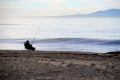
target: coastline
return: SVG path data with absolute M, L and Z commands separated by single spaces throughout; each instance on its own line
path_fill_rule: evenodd
M 32 51 L 14 50 L 0 50 L 0 79 L 5 80 L 45 80 L 118 80 L 120 79 L 119 75 L 120 71 L 120 53 L 116 51 L 117 52 L 100 53 L 88 52 L 84 52 L 66 51 Z

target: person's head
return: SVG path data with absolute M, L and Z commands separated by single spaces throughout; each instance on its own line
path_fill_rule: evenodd
M 27 43 L 30 43 L 28 42 L 30 41 L 26 40 Z

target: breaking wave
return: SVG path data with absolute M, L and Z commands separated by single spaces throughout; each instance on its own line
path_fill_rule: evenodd
M 43 43 L 58 43 L 71 44 L 89 44 L 102 45 L 120 45 L 120 40 L 111 40 L 103 39 L 105 40 L 101 39 L 97 39 L 87 38 L 51 38 L 53 39 L 48 39 L 36 40 L 35 43 L 40 43 L 38 42 Z
M 88 44 L 101 45 L 120 45 L 120 40 L 115 40 L 103 39 L 99 39 L 85 38 L 50 38 L 48 39 L 37 39 L 33 42 L 36 44 L 39 43 L 52 43 L 50 44 L 55 43 L 68 44 Z M 0 44 L 1 42 L 4 43 L 22 43 L 26 40 L 28 40 L 32 41 L 32 39 L 0 39 Z

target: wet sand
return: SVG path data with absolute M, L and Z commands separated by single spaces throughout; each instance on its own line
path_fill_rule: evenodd
M 102 53 L 84 52 L 74 52 L 70 51 L 66 52 L 67 51 L 31 51 L 13 50 L 0 50 L 0 80 L 120 80 L 120 52 Z

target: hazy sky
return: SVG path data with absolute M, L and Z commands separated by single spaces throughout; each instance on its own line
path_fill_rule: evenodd
M 82 13 L 80 14 L 86 13 L 90 13 L 95 11 L 108 9 L 112 8 L 116 8 L 120 9 L 120 0 L 0 0 L 0 16 L 49 16 L 62 15 L 73 14 L 77 14 Z

